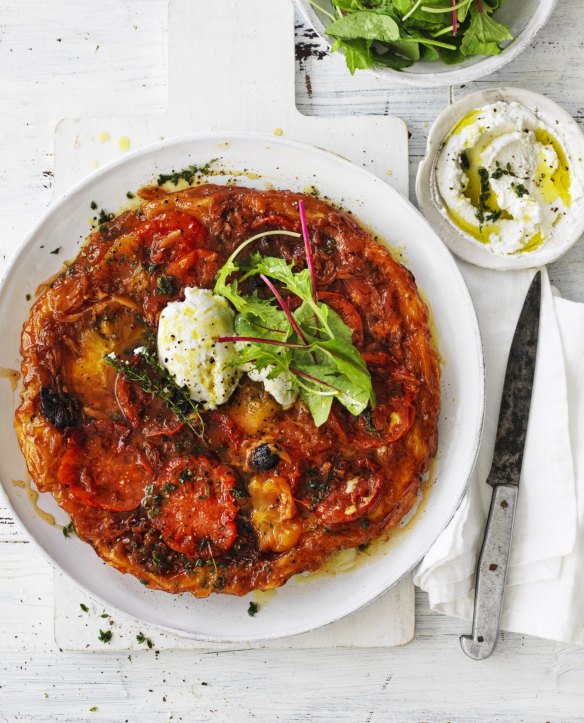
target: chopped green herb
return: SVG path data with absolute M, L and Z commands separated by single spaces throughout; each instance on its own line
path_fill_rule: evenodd
M 91 711 L 89 712 L 94 712 L 98 711 L 98 707 L 96 706 L 92 706 L 89 710 Z
M 82 603 L 80 603 L 80 607 L 83 611 L 87 613 L 89 610 L 88 606 L 86 604 Z
M 324 244 L 327 254 L 331 255 L 336 250 L 337 246 L 336 240 L 328 236 L 325 240 Z
M 459 155 L 459 164 L 462 170 L 467 171 L 470 169 L 470 162 L 467 151 L 463 150 Z
M 129 199 L 133 199 L 135 198 L 135 194 L 130 191 L 129 190 L 126 194 L 126 197 Z
M 360 415 L 360 417 L 363 421 L 365 426 L 366 431 L 370 434 L 374 434 L 379 435 L 379 432 L 375 426 L 372 415 L 372 411 L 371 407 L 367 407 Z
M 360 519 L 359 524 L 359 525 L 361 529 L 368 529 L 370 525 L 370 522 L 368 518 L 364 517 Z
M 26 299 L 26 301 L 30 301 L 31 297 L 31 294 L 27 293 L 25 297 Z
M 251 601 L 249 604 L 247 612 L 250 617 L 254 617 L 257 613 L 259 610 L 259 606 L 257 602 Z
M 164 501 L 164 497 L 160 493 L 151 494 L 151 492 L 148 492 L 148 488 L 146 488 L 145 500 L 143 503 L 143 505 L 148 512 L 151 517 L 158 517 L 161 512 L 161 506 Z M 150 486 L 151 491 L 153 486 Z
M 368 548 L 370 544 L 370 543 L 366 542 L 368 543 L 362 543 L 357 546 L 358 551 L 361 552 L 365 552 Z
M 98 204 L 94 201 L 92 201 L 90 205 L 90 207 L 92 210 L 96 210 L 98 208 Z
M 72 522 L 70 522 L 70 523 L 63 527 L 62 530 L 63 536 L 68 539 L 71 535 L 75 534 L 75 530 L 74 526 Z
M 139 644 L 143 644 L 146 643 L 147 647 L 150 649 L 154 648 L 153 647 L 153 641 L 148 637 L 144 636 L 144 635 L 141 631 L 136 635 L 136 639 Z
M 475 215 L 481 224 L 482 225 L 485 220 L 485 212 L 488 208 L 487 205 L 490 198 L 491 192 L 489 177 L 489 173 L 487 169 L 483 167 L 478 169 L 478 173 L 480 182 L 480 192 L 478 202 L 478 207 Z
M 160 547 L 157 549 L 152 549 L 150 556 L 151 564 L 155 567 L 157 572 L 165 572 L 171 567 L 171 563 L 167 555 L 168 553 L 168 548 L 164 547 Z
M 492 211 L 487 213 L 485 216 L 486 221 L 492 223 L 496 222 L 500 218 L 502 214 L 502 210 L 498 210 L 496 211 Z
M 60 247 L 57 247 L 51 251 L 50 250 L 50 254 L 57 255 L 59 254 L 62 247 L 58 246 Z
M 512 183 L 512 187 L 514 191 L 519 198 L 521 198 L 526 195 L 529 195 L 529 190 L 521 183 Z
M 162 185 L 169 182 L 176 186 L 180 180 L 183 180 L 190 184 L 197 175 L 206 175 L 210 172 L 211 166 L 219 159 L 215 158 L 210 160 L 209 162 L 202 166 L 191 165 L 184 169 L 178 172 L 174 171 L 168 174 L 160 174 L 157 180 L 157 185 Z
M 106 223 L 114 219 L 114 215 L 115 214 L 106 212 L 103 208 L 99 211 L 98 218 L 98 222 L 99 226 L 101 226 Z
M 179 477 L 179 481 L 183 484 L 186 482 L 192 477 L 192 473 L 190 469 L 186 468 L 180 472 Z
M 104 631 L 100 629 L 98 638 L 100 642 L 109 644 L 112 638 L 113 634 L 111 630 L 108 630 Z
M 163 273 L 158 279 L 154 294 L 158 296 L 170 296 L 174 295 L 176 291 L 174 277 Z
M 307 471 L 306 486 L 312 500 L 314 507 L 326 497 L 329 492 L 334 476 L 331 470 L 326 476 L 322 475 L 320 470 L 316 468 L 312 468 Z
M 99 616 L 102 618 L 108 618 L 110 617 L 109 614 L 105 613 L 104 613 Z
M 498 162 L 497 167 L 493 173 L 491 173 L 491 178 L 497 180 L 505 176 L 509 176 L 517 178 L 516 174 L 512 169 L 510 163 L 506 163 L 506 167 L 502 167 Z

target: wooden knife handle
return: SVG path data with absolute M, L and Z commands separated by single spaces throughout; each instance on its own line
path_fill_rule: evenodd
M 503 604 L 505 586 L 513 529 L 518 489 L 517 485 L 504 484 L 494 487 L 484 540 L 477 567 L 472 635 L 464 635 L 460 637 L 461 646 L 466 655 L 476 660 L 486 659 L 492 654 L 498 638 L 500 618 Z

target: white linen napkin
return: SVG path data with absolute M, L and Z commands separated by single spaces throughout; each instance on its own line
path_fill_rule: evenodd
M 584 306 L 553 295 L 545 267 L 542 271 L 542 308 L 539 343 L 532 401 L 501 626 L 507 630 L 584 645 L 584 442 L 584 310 Z M 413 581 L 428 593 L 431 607 L 444 613 L 471 620 L 473 611 L 475 569 L 483 537 L 492 491 L 486 480 L 491 465 L 506 364 L 515 326 L 534 271 L 498 272 L 478 268 L 459 261 L 459 266 L 465 278 L 475 305 L 484 345 L 486 381 L 486 410 L 483 440 L 467 494 L 456 514 L 417 569 Z

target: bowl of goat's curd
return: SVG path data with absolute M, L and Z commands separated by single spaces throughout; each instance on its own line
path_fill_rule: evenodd
M 448 108 L 438 117 L 430 131 L 426 155 L 418 170 L 416 192 L 421 209 L 453 253 L 474 264 L 497 269 L 513 269 L 534 267 L 553 261 L 570 248 L 584 234 L 584 136 L 575 120 L 556 104 L 544 96 L 517 88 L 503 88 L 483 91 L 466 96 Z

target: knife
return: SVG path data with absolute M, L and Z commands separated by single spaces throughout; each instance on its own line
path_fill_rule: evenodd
M 491 504 L 482 547 L 477 566 L 472 634 L 460 636 L 460 643 L 463 650 L 471 659 L 480 660 L 488 658 L 494 650 L 498 636 L 514 522 L 519 483 L 528 424 L 537 351 L 541 297 L 541 275 L 538 271 L 531 283 L 516 327 L 510 350 L 505 376 L 493 460 L 487 481 L 493 488 Z

